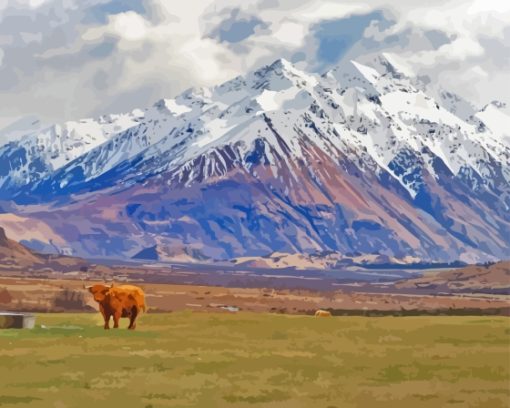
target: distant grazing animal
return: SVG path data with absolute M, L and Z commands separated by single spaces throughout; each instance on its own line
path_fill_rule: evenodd
M 146 311 L 145 298 L 144 292 L 138 287 L 130 285 L 111 286 L 100 284 L 90 286 L 83 286 L 94 296 L 94 300 L 98 302 L 100 310 L 105 322 L 104 329 L 110 329 L 109 325 L 110 317 L 113 317 L 114 324 L 114 328 L 119 328 L 119 319 L 122 317 L 130 317 L 129 329 L 136 329 L 136 319 L 141 311 Z
M 315 317 L 332 317 L 331 312 L 324 310 L 320 310 L 320 309 L 315 312 Z

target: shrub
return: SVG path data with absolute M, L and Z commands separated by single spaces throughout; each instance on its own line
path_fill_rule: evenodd
M 56 294 L 53 300 L 53 306 L 56 310 L 61 311 L 77 311 L 88 310 L 90 307 L 86 303 L 84 295 L 81 291 L 77 291 L 66 288 Z
M 2 288 L 1 290 L 0 288 L 0 304 L 6 304 L 11 303 L 12 299 L 12 297 L 8 290 L 6 288 Z

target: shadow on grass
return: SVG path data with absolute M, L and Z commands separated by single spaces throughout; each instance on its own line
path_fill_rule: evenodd
M 41 400 L 40 398 L 26 396 L 22 397 L 16 396 L 12 396 L 0 395 L 0 406 L 4 405 L 7 406 L 7 404 L 23 404 Z

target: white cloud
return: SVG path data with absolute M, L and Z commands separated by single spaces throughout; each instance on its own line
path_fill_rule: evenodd
M 453 61 L 457 61 L 462 62 L 469 58 L 483 56 L 484 50 L 478 42 L 470 38 L 458 38 L 450 43 L 443 45 L 436 50 L 430 50 L 414 53 L 410 52 L 406 53 L 407 59 L 408 62 L 418 67 L 420 66 L 426 66 L 433 67 Z
M 138 41 L 144 39 L 148 32 L 148 25 L 145 19 L 141 16 L 133 11 L 121 13 L 109 17 L 110 23 L 115 33 L 120 37 L 129 41 Z
M 510 4 L 508 1 L 496 0 L 474 0 L 469 6 L 466 10 L 467 14 L 475 15 L 481 13 L 493 13 L 497 14 L 506 13 L 510 12 Z
M 49 0 L 29 0 L 29 3 L 30 7 L 35 8 L 37 8 L 41 6 Z
M 278 29 L 275 30 L 272 35 L 276 40 L 288 45 L 298 46 L 302 44 L 305 38 L 306 32 L 302 24 L 299 24 L 295 22 L 283 22 Z

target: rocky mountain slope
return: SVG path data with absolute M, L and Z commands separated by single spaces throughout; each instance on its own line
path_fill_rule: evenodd
M 43 221 L 80 256 L 132 256 L 146 249 L 171 256 L 222 259 L 244 256 L 262 256 L 276 251 L 290 253 L 315 253 L 325 251 L 382 255 L 399 258 L 411 256 L 428 261 L 476 261 L 507 258 L 510 254 L 510 154 L 509 131 L 510 117 L 503 103 L 494 102 L 472 114 L 450 93 L 436 102 L 414 78 L 409 78 L 382 55 L 366 66 L 351 60 L 320 76 L 300 71 L 283 59 L 213 88 L 190 89 L 173 99 L 165 99 L 144 110 L 68 123 L 28 135 L 0 148 L 0 195 L 4 211 Z

